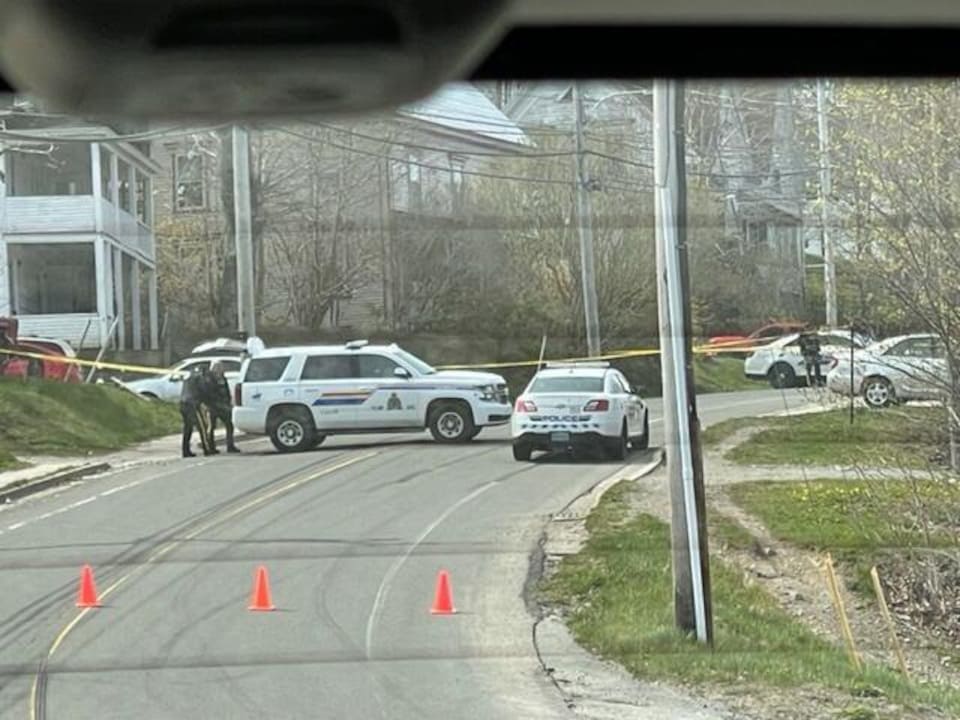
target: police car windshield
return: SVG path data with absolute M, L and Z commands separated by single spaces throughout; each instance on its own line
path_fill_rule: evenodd
M 533 383 L 529 392 L 534 393 L 561 393 L 565 392 L 578 393 L 594 393 L 603 391 L 604 382 L 602 377 L 546 376 L 548 377 L 538 377 Z
M 418 374 L 425 375 L 437 373 L 436 369 L 414 355 L 402 349 L 397 351 L 397 356 L 415 369 Z

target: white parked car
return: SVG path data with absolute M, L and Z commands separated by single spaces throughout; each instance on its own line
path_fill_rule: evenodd
M 514 458 L 519 461 L 529 460 L 534 450 L 567 450 L 596 448 L 602 450 L 615 459 L 623 459 L 630 448 L 646 448 L 649 443 L 649 409 L 623 374 L 604 363 L 549 364 L 537 373 L 516 401 L 511 425 Z
M 806 384 L 806 368 L 799 344 L 800 333 L 795 333 L 779 339 L 754 351 L 744 362 L 744 371 L 747 378 L 759 380 L 767 380 L 773 388 L 788 388 Z M 862 349 L 866 343 L 857 334 L 851 339 L 850 333 L 838 332 L 817 332 L 821 347 L 821 374 L 825 377 L 841 357 L 850 355 L 851 341 L 855 349 Z
M 851 371 L 849 357 L 841 359 L 827 376 L 827 386 L 835 392 L 847 395 L 851 393 L 851 380 L 854 395 L 862 395 L 868 406 L 882 408 L 899 401 L 939 399 L 949 385 L 949 367 L 946 360 L 945 349 L 940 338 L 932 334 L 912 334 L 889 338 L 871 345 L 863 351 L 855 353 Z
M 172 402 L 179 401 L 183 379 L 193 372 L 209 368 L 213 362 L 218 361 L 223 364 L 226 378 L 233 393 L 241 369 L 242 359 L 239 355 L 229 356 L 215 355 L 188 358 L 179 362 L 168 372 L 164 374 L 124 383 L 127 388 L 143 396 Z
M 234 396 L 233 423 L 238 430 L 254 434 L 267 434 L 280 452 L 301 451 L 320 444 L 328 435 L 354 433 L 415 432 L 429 429 L 436 441 L 450 443 L 471 441 L 484 427 L 508 424 L 512 411 L 507 384 L 500 375 L 466 371 L 440 371 L 396 345 L 372 346 L 361 340 L 337 346 L 314 346 L 265 349 L 245 362 Z

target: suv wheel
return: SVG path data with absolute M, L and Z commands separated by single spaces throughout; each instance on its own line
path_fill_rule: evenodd
M 454 443 L 465 442 L 471 439 L 475 428 L 469 407 L 462 403 L 452 402 L 438 404 L 431 412 L 428 424 L 431 433 L 436 441 L 446 443 Z
M 270 433 L 270 438 L 275 448 L 280 452 L 302 452 L 316 445 L 316 433 L 312 419 L 305 409 L 293 408 L 281 411 L 271 424 Z

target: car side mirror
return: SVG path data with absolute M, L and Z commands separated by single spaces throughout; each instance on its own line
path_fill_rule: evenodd
M 410 379 L 411 375 L 409 371 L 400 367 L 394 369 L 393 375 L 398 378 L 405 379 Z

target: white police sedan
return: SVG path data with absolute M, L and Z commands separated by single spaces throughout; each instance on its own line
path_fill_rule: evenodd
M 600 449 L 613 459 L 623 460 L 630 449 L 644 449 L 649 445 L 649 414 L 647 406 L 622 373 L 609 367 L 609 363 L 550 363 L 535 375 L 524 391 L 516 400 L 511 423 L 514 458 L 518 461 L 529 461 L 533 451 L 566 451 Z

